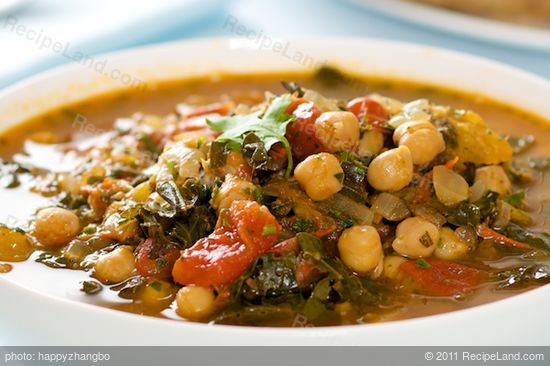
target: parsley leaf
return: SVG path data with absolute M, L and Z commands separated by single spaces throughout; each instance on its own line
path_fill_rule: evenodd
M 285 94 L 274 99 L 263 115 L 259 112 L 254 113 L 247 115 L 238 115 L 218 118 L 216 119 L 207 119 L 207 123 L 211 129 L 222 133 L 215 141 L 226 143 L 231 150 L 241 150 L 245 134 L 252 132 L 263 142 L 267 152 L 275 144 L 279 142 L 283 145 L 286 150 L 288 158 L 288 163 L 286 172 L 286 176 L 289 176 L 293 166 L 292 156 L 290 144 L 285 135 L 287 125 L 294 120 L 294 116 L 287 114 L 286 110 L 292 101 L 290 94 Z

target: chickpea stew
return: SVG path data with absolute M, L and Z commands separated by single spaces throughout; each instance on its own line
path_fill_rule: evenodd
M 106 292 L 117 295 L 121 302 L 96 301 L 102 305 L 154 316 L 224 324 L 276 326 L 358 324 L 410 318 L 465 308 L 511 296 L 550 282 L 550 189 L 542 183 L 550 168 L 550 129 L 535 117 L 485 99 L 396 81 L 365 80 L 325 67 L 313 75 L 232 76 L 161 84 L 152 90 L 119 92 L 49 112 L 8 130 L 0 136 L 0 195 L 5 203 L 1 217 L 8 217 L 0 228 L 0 276 L 9 276 L 14 262 L 35 261 L 55 269 L 85 271 L 91 277 L 77 285 L 91 300 Z

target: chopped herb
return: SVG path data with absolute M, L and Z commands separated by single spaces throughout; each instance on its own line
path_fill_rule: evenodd
M 519 206 L 524 199 L 525 197 L 525 193 L 522 191 L 506 196 L 504 199 L 504 201 L 515 207 Z
M 333 176 L 341 183 L 343 182 L 344 178 L 344 173 L 338 173 Z
M 275 234 L 277 230 L 275 225 L 273 224 L 267 224 L 263 227 L 262 231 L 262 235 L 265 236 L 267 236 Z
M 417 267 L 421 269 L 427 269 L 431 268 L 431 266 L 425 259 L 421 258 L 419 259 L 417 259 L 416 264 Z
M 430 247 L 434 244 L 432 239 L 428 232 L 425 232 L 420 238 L 419 240 L 421 244 L 425 247 Z
M 166 163 L 168 170 L 173 177 L 176 177 L 177 175 L 176 167 L 176 163 L 173 161 L 169 161 Z
M 162 290 L 162 283 L 158 281 L 154 281 L 149 284 L 150 287 L 159 292 Z
M 292 225 L 292 229 L 293 231 L 298 233 L 303 232 L 309 232 L 313 231 L 315 226 L 313 222 L 313 221 L 310 220 L 306 218 L 300 217 L 298 217 Z
M 356 221 L 354 218 L 350 217 L 347 217 L 342 220 L 339 221 L 339 224 L 344 228 L 349 228 L 355 225 Z
M 262 141 L 267 151 L 269 151 L 273 145 L 279 142 L 286 149 L 288 160 L 286 176 L 289 177 L 293 167 L 291 147 L 289 142 L 285 136 L 287 125 L 294 120 L 294 116 L 288 114 L 286 110 L 292 102 L 291 96 L 287 94 L 274 99 L 263 115 L 259 112 L 254 113 L 242 116 L 239 115 L 206 120 L 211 129 L 222 133 L 215 141 L 224 142 L 231 150 L 242 150 L 244 136 L 248 133 L 252 132 Z
M 167 266 L 168 265 L 168 261 L 164 258 L 157 258 L 155 261 L 155 265 L 158 270 L 159 270 Z

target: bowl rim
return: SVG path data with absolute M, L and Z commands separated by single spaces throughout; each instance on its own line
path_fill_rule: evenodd
M 69 311 L 75 310 L 82 313 L 92 313 L 99 319 L 143 326 L 154 326 L 176 333 L 222 334 L 231 337 L 247 337 L 251 338 L 258 336 L 273 340 L 280 344 L 296 341 L 314 345 L 316 341 L 327 344 L 344 344 L 352 337 L 360 337 L 367 334 L 388 333 L 403 327 L 413 329 L 422 329 L 424 324 L 429 323 L 434 327 L 438 322 L 460 324 L 463 318 L 479 320 L 496 308 L 512 309 L 540 298 L 550 299 L 550 286 L 544 286 L 506 299 L 451 312 L 424 317 L 364 325 L 347 325 L 313 328 L 308 327 L 298 328 L 253 327 L 247 326 L 211 325 L 198 323 L 180 322 L 169 319 L 154 318 L 110 309 L 48 294 L 24 287 L 6 278 L 0 277 L 0 286 L 14 293 L 25 294 L 38 301 L 44 301 Z M 439 57 L 447 57 L 460 62 L 467 62 L 495 69 L 500 73 L 513 76 L 531 85 L 536 85 L 550 92 L 550 81 L 539 76 L 492 60 L 459 52 L 409 43 L 366 38 L 346 37 L 293 37 L 294 42 L 315 42 L 319 45 L 334 43 L 360 44 L 374 47 L 382 45 L 417 52 L 436 52 Z M 250 48 L 242 39 L 223 37 L 219 38 L 207 38 L 172 42 L 150 46 L 139 47 L 103 55 L 110 58 L 127 59 L 145 53 L 152 53 L 197 45 L 221 46 L 237 52 L 241 47 Z M 78 69 L 79 65 L 62 65 L 19 82 L 0 91 L 0 102 L 9 96 L 23 91 L 30 86 L 50 81 L 61 75 Z M 355 340 L 354 344 L 362 343 Z

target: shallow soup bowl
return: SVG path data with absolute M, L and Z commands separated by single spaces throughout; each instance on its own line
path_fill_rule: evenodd
M 336 38 L 285 40 L 208 39 L 182 42 L 142 48 L 96 57 L 52 70 L 19 83 L 0 92 L 0 129 L 5 129 L 48 110 L 118 89 L 148 87 L 148 83 L 225 73 L 237 74 L 311 71 L 320 65 L 329 64 L 358 75 L 410 81 L 483 95 L 550 120 L 550 81 L 492 61 L 453 52 L 416 45 L 368 39 Z M 53 271 L 45 266 L 30 262 L 14 263 L 12 272 L 0 275 L 0 345 L 481 345 L 546 345 L 548 341 L 550 286 L 545 286 L 493 303 L 433 316 L 375 324 L 313 328 L 299 322 L 292 328 L 265 328 L 203 324 L 141 316 L 91 305 L 74 285 L 75 281 L 86 278 L 85 274 L 68 270 Z M 5 219 L 16 207 L 0 206 L 0 218 Z

